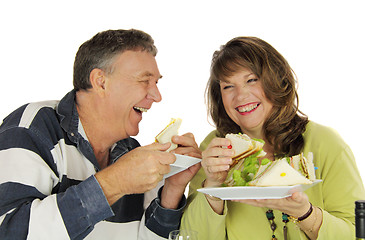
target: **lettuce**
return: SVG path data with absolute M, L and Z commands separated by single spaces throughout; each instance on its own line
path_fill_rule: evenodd
M 234 186 L 247 186 L 247 183 L 243 177 L 242 178 L 241 171 L 237 170 L 234 170 L 233 175 L 233 179 L 235 183 Z
M 248 186 L 248 183 L 253 180 L 253 178 L 256 174 L 259 168 L 259 162 L 257 157 L 256 156 L 261 152 L 258 152 L 250 156 L 245 159 L 243 165 L 243 169 L 242 171 L 238 170 L 234 170 L 233 173 L 232 177 L 234 181 L 234 185 L 232 186 Z M 261 165 L 265 165 L 271 162 L 269 159 L 266 158 L 261 160 Z

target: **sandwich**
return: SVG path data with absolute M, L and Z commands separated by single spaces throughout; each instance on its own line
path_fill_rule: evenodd
M 312 184 L 316 178 L 315 175 L 315 168 L 313 162 L 313 155 L 310 151 L 307 158 L 305 158 L 303 153 L 290 157 L 286 157 L 278 160 L 272 161 L 266 158 L 262 158 L 267 154 L 263 151 L 264 141 L 257 139 L 252 139 L 248 136 L 244 134 L 227 134 L 226 137 L 231 140 L 231 145 L 227 148 L 231 148 L 235 150 L 235 155 L 225 180 L 222 186 L 285 186 L 301 184 Z
M 169 152 L 177 148 L 177 144 L 174 144 L 171 140 L 171 139 L 174 135 L 178 135 L 178 131 L 180 127 L 182 120 L 179 118 L 172 118 L 169 124 L 155 137 L 155 141 L 163 144 L 169 142 L 171 143 L 171 147 L 166 151 Z
M 266 165 L 261 167 L 253 178 L 253 180 L 249 182 L 249 186 L 257 186 L 261 187 L 268 186 L 287 186 L 301 184 L 312 184 L 315 179 L 315 168 L 313 162 L 313 154 L 309 153 L 307 158 L 304 157 L 303 153 L 290 157 L 283 158 L 272 162 Z
M 235 154 L 232 158 L 232 163 L 228 172 L 227 177 L 223 184 L 225 186 L 242 186 L 247 185 L 248 182 L 251 181 L 257 170 L 259 165 L 258 159 L 265 156 L 267 154 L 263 151 L 264 141 L 259 139 L 251 139 L 248 135 L 239 133 L 240 134 L 235 134 L 229 133 L 225 137 L 231 140 L 231 145 L 227 147 L 234 150 Z M 238 174 L 242 177 L 237 178 Z

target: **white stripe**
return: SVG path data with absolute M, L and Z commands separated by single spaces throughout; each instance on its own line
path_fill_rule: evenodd
M 95 227 L 91 233 L 84 239 L 87 240 L 100 240 L 104 239 L 111 240 L 117 240 L 125 239 L 132 240 L 137 239 L 139 226 L 140 222 L 138 221 L 131 222 L 122 224 L 120 223 L 101 221 L 95 225 Z
M 46 195 L 50 195 L 54 186 L 58 183 L 58 178 L 41 157 L 33 152 L 26 149 L 16 148 L 9 149 L 0 151 L 0 184 L 6 182 L 15 182 L 36 187 L 40 192 Z
M 161 237 L 157 235 L 151 231 L 143 224 L 145 222 L 144 215 L 141 221 L 137 221 L 126 223 L 116 223 L 104 221 L 100 222 L 96 224 L 94 229 L 84 240 L 99 240 L 103 239 L 112 240 L 119 240 L 123 239 L 130 240 L 157 240 L 166 239 Z
M 60 176 L 65 175 L 71 179 L 83 181 L 96 172 L 94 167 L 92 163 L 88 159 L 82 155 L 80 153 L 74 146 L 65 144 L 64 139 L 61 139 L 54 147 L 51 151 L 53 157 L 58 170 Z
M 166 239 L 159 236 L 148 229 L 145 225 L 146 224 L 140 224 L 140 227 L 137 240 L 157 240 Z M 145 216 L 144 214 L 141 220 L 141 223 L 144 223 L 145 221 Z
M 19 127 L 29 128 L 29 127 L 33 120 L 36 115 L 40 109 L 44 107 L 48 107 L 55 108 L 57 105 L 59 101 L 58 100 L 55 100 L 51 101 L 47 101 L 32 103 L 29 104 L 24 111 L 19 124 Z
M 158 193 L 158 191 L 164 184 L 164 180 L 163 180 L 159 182 L 155 188 L 145 193 L 144 194 L 144 209 L 148 209 L 147 208 L 150 204 L 152 200 L 153 200 L 157 197 Z
M 30 212 L 30 216 L 28 236 L 27 240 L 50 240 L 48 239 L 56 240 L 60 239 L 61 240 L 70 239 L 68 235 L 67 230 L 63 222 L 63 220 L 59 211 L 56 199 L 56 195 L 51 195 L 41 201 L 37 199 L 33 201 Z

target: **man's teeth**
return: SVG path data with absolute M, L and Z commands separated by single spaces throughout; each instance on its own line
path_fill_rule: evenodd
M 244 107 L 239 107 L 237 110 L 241 113 L 252 111 L 253 109 L 257 108 L 259 104 L 251 104 L 253 105 L 249 105 Z
M 133 108 L 141 112 L 147 112 L 148 110 L 148 109 L 140 107 L 135 107 Z

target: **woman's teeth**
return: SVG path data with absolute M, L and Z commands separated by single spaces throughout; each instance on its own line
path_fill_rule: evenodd
M 135 110 L 142 112 L 147 112 L 148 110 L 148 109 L 140 107 L 134 107 Z
M 252 111 L 252 110 L 257 108 L 259 104 L 257 103 L 258 104 L 253 104 L 241 107 L 238 107 L 237 110 L 241 113 L 243 113 Z

